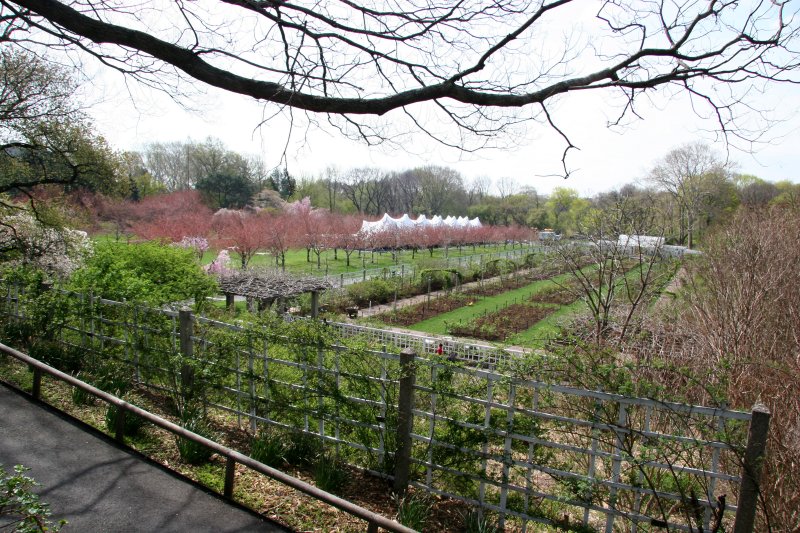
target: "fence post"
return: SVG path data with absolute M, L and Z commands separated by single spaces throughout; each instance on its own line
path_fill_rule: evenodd
M 192 359 L 193 353 L 193 316 L 190 308 L 184 306 L 179 311 L 179 322 L 180 352 L 184 360 Z M 185 362 L 181 366 L 181 393 L 185 402 L 191 400 L 192 392 L 194 388 L 194 368 Z
M 127 413 L 126 410 L 121 407 L 109 405 L 109 409 L 116 410 L 115 427 L 115 440 L 120 443 L 124 443 L 125 429 Z
M 318 318 L 319 314 L 319 291 L 311 291 L 311 318 Z
M 39 400 L 41 397 L 41 390 L 42 372 L 37 368 L 33 368 L 32 395 L 34 399 Z
M 233 499 L 233 494 L 235 475 L 235 470 L 236 462 L 232 457 L 227 457 L 226 462 L 225 478 L 224 487 L 224 497 L 229 499 Z
M 413 416 L 412 412 L 414 401 L 415 368 L 414 364 L 415 354 L 412 348 L 405 348 L 400 355 L 400 385 L 398 397 L 398 418 L 396 440 L 397 447 L 395 457 L 394 490 L 398 495 L 404 494 L 407 488 L 410 476 L 411 454 L 412 443 L 411 438 L 413 423 Z
M 742 469 L 741 482 L 733 533 L 753 533 L 760 488 L 760 481 L 767 440 L 770 418 L 771 414 L 767 407 L 762 404 L 757 404 L 752 407 L 750 425 Z

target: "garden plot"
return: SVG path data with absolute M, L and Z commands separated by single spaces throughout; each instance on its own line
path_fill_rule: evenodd
M 436 333 L 442 332 L 427 330 L 422 322 L 433 319 L 433 324 L 437 324 L 436 317 L 458 310 L 467 316 L 473 316 L 493 308 L 498 308 L 523 299 L 533 291 L 543 290 L 552 280 L 560 280 L 564 277 L 561 271 L 553 266 L 535 268 L 521 275 L 511 275 L 492 282 L 481 282 L 462 292 L 446 294 L 376 316 L 383 324 L 406 327 L 410 326 L 414 329 L 421 325 L 424 331 Z

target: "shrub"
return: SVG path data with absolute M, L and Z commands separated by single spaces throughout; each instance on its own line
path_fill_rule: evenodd
M 251 445 L 251 451 L 250 456 L 254 459 L 269 466 L 276 467 L 282 465 L 285 459 L 285 447 L 283 441 L 284 435 L 275 432 L 267 431 L 263 431 L 253 438 Z
M 209 448 L 193 440 L 176 436 L 176 442 L 181 459 L 188 464 L 197 465 L 207 462 L 213 453 Z M 187 415 L 181 425 L 186 429 L 201 436 L 211 439 L 213 434 L 210 429 L 203 419 L 198 415 Z
M 165 245 L 154 242 L 133 245 L 107 241 L 97 245 L 94 253 L 85 266 L 74 273 L 71 279 L 72 288 L 77 291 L 87 293 L 91 291 L 106 298 L 118 300 L 126 299 L 156 305 L 192 299 L 198 302 L 216 292 L 216 282 L 204 272 L 196 261 L 194 253 L 190 250 Z
M 390 280 L 374 279 L 363 282 L 354 284 L 347 287 L 347 295 L 358 306 L 363 307 L 371 304 L 380 304 L 389 302 L 394 296 L 397 287 L 395 282 Z
M 348 473 L 343 464 L 338 458 L 327 455 L 320 455 L 314 469 L 314 479 L 318 488 L 325 491 L 333 493 L 338 493 L 348 480 Z
M 502 531 L 496 521 L 490 519 L 485 512 L 482 512 L 477 509 L 473 509 L 464 515 L 464 529 L 465 533 L 499 533 Z
M 79 372 L 83 366 L 83 354 L 81 350 L 74 347 L 64 346 L 59 342 L 39 339 L 33 342 L 28 351 L 30 356 L 58 369 L 73 374 Z
M 288 463 L 295 465 L 311 465 L 315 464 L 322 451 L 322 446 L 318 437 L 305 433 L 297 432 L 292 434 L 291 439 L 287 446 L 285 453 L 285 458 Z
M 13 526 L 16 532 L 58 532 L 67 521 L 62 520 L 56 523 L 51 522 L 51 512 L 48 504 L 41 502 L 38 495 L 33 492 L 33 488 L 39 484 L 24 474 L 28 469 L 20 465 L 16 465 L 13 473 L 8 473 L 0 463 L 0 527 Z
M 449 289 L 455 286 L 457 279 L 461 280 L 461 274 L 458 270 L 432 269 L 426 269 L 419 272 L 420 283 L 419 287 L 421 292 L 426 292 L 428 288 L 428 281 L 430 278 L 430 290 L 438 290 Z
M 398 512 L 397 513 L 397 521 L 403 525 L 418 531 L 423 531 L 429 516 L 431 507 L 431 503 L 425 495 L 407 494 L 403 497 L 397 499 Z
M 71 393 L 72 400 L 75 405 L 79 406 L 86 405 L 90 405 L 94 403 L 94 396 L 83 389 L 78 387 L 73 387 Z M 80 373 L 75 376 L 79 379 L 81 379 Z
M 144 425 L 144 420 L 135 414 L 126 411 L 124 414 L 124 426 L 123 428 L 125 436 L 133 436 L 138 434 Z M 112 432 L 116 432 L 116 426 L 119 413 L 119 409 L 114 405 L 110 404 L 106 410 L 105 419 L 105 423 L 108 430 Z

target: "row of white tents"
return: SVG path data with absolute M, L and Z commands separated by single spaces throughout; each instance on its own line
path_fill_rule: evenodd
M 470 219 L 467 217 L 457 217 L 449 216 L 445 218 L 436 215 L 429 219 L 423 214 L 415 219 L 410 218 L 407 213 L 398 218 L 393 218 L 386 213 L 380 220 L 374 221 L 363 220 L 359 233 L 368 235 L 388 231 L 407 230 L 422 229 L 430 227 L 471 228 L 479 228 L 483 226 L 478 218 Z

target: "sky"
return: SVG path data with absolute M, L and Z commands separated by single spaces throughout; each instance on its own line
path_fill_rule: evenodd
M 756 99 L 757 106 L 770 111 L 771 120 L 762 142 L 743 152 L 720 141 L 716 122 L 698 117 L 686 95 L 657 93 L 638 102 L 638 113 L 644 118 L 627 121 L 623 127 L 606 127 L 620 107 L 607 94 L 590 92 L 561 98 L 551 111 L 554 120 L 579 149 L 568 153 L 569 179 L 564 179 L 560 161 L 565 145 L 553 129 L 533 123 L 507 140 L 511 147 L 466 153 L 439 145 L 420 133 L 404 136 L 399 146 L 369 147 L 363 142 L 347 140 L 336 130 L 309 124 L 299 113 L 292 129 L 286 116 L 249 98 L 210 88 L 192 87 L 192 95 L 178 103 L 167 94 L 142 87 L 116 73 L 98 70 L 89 74 L 89 112 L 98 131 L 118 150 L 138 150 L 148 143 L 218 138 L 230 149 L 240 153 L 261 155 L 270 167 L 286 162 L 293 176 L 316 176 L 332 165 L 341 169 L 372 165 L 388 170 L 402 170 L 423 165 L 442 165 L 456 169 L 468 180 L 478 177 L 511 178 L 518 187 L 532 187 L 545 195 L 557 187 L 572 187 L 587 196 L 646 179 L 650 169 L 671 150 L 687 143 L 701 141 L 710 143 L 721 157 L 728 157 L 738 171 L 772 181 L 785 180 L 800 182 L 800 87 L 774 86 Z M 391 112 L 386 117 L 390 124 L 393 118 Z

